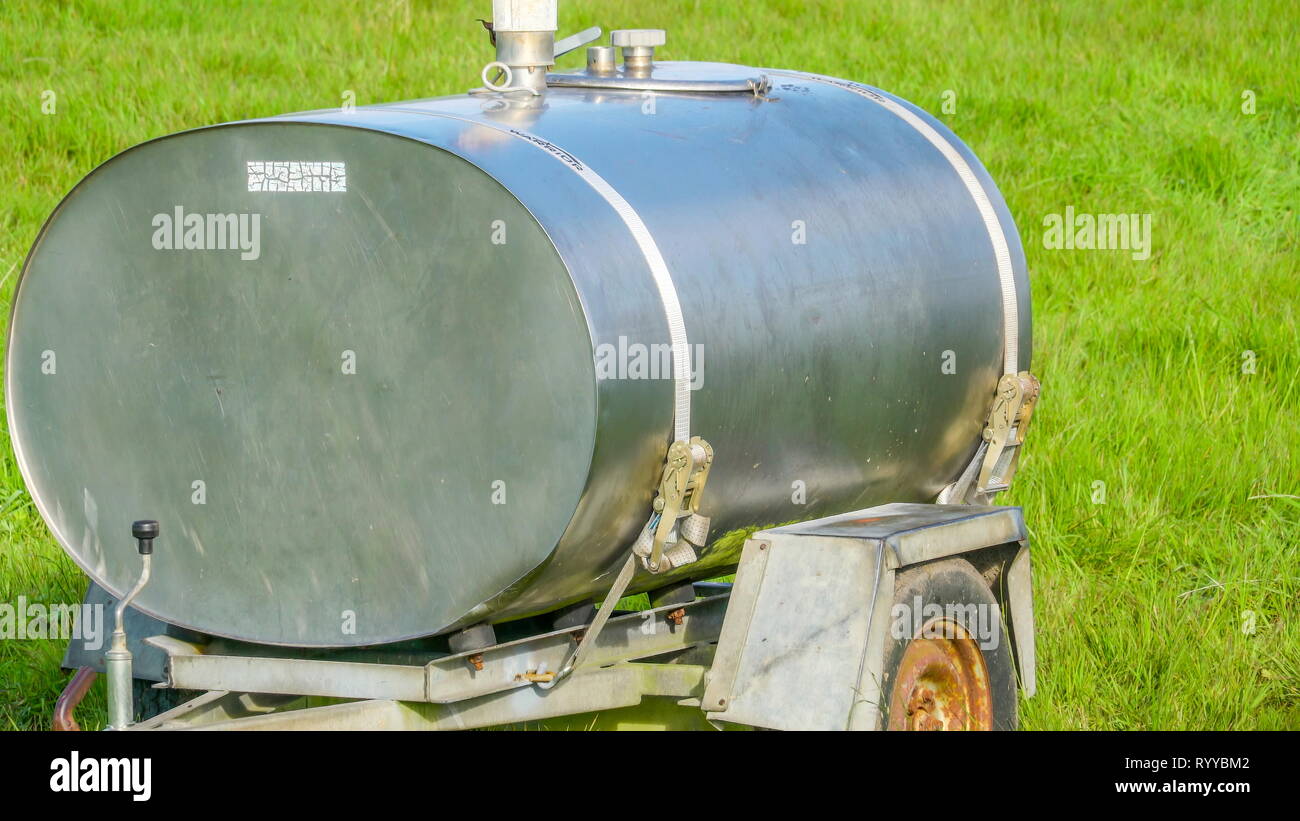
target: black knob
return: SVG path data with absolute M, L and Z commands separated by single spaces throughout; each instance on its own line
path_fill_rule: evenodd
M 152 541 L 159 536 L 159 525 L 157 521 L 151 520 L 139 520 L 132 523 L 132 535 L 138 542 L 138 550 L 141 555 L 152 554 Z

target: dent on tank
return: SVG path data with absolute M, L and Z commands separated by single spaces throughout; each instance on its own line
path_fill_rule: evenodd
M 5 383 L 11 435 L 27 487 L 58 541 L 96 583 L 119 599 L 135 586 L 140 562 L 123 535 L 137 518 L 158 521 L 161 553 L 133 606 L 159 620 L 204 634 L 272 645 L 342 647 L 390 643 L 522 618 L 722 575 L 735 568 L 747 532 L 892 503 L 990 501 L 1015 472 L 1017 419 L 1026 420 L 1038 387 L 1029 373 L 1029 283 L 1017 231 L 1000 193 L 972 152 L 936 118 L 881 90 L 815 74 L 706 62 L 658 62 L 663 31 L 619 30 L 575 72 L 549 71 L 559 56 L 600 36 L 599 28 L 556 42 L 553 4 L 500 3 L 493 25 L 497 52 L 477 88 L 461 95 L 216 125 L 148 141 L 103 163 L 66 196 L 40 233 L 15 290 Z

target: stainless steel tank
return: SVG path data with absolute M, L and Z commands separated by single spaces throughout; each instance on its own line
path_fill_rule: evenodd
M 701 511 L 712 517 L 712 542 L 693 563 L 664 574 L 637 573 L 630 591 L 722 574 L 737 558 L 736 529 L 818 517 L 891 501 L 930 501 L 972 461 L 1001 374 L 1029 367 L 1029 298 L 1024 256 L 1005 203 L 977 158 L 938 120 L 888 93 L 814 75 L 708 63 L 651 63 L 635 44 L 623 69 L 595 51 L 590 71 L 548 78 L 541 91 L 490 92 L 229 124 L 175 134 L 127 150 L 90 173 L 55 210 L 30 253 L 13 301 L 5 383 L 11 436 L 28 489 L 57 539 L 95 581 L 121 595 L 138 572 L 128 524 L 146 516 L 162 522 L 152 582 L 136 602 L 147 614 L 203 632 L 276 645 L 339 646 L 383 643 L 532 614 L 602 595 L 646 519 L 669 443 L 684 434 L 703 436 L 716 453 Z M 669 366 L 686 349 L 691 370 Z

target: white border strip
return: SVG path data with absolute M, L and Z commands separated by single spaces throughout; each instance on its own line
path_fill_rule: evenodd
M 647 262 L 659 293 L 668 327 L 672 350 L 675 400 L 674 405 L 674 439 L 686 442 L 690 440 L 691 390 L 691 369 L 688 340 L 681 305 L 674 282 L 660 251 L 648 229 L 633 207 L 602 177 L 569 152 L 538 136 L 522 130 L 442 112 L 390 107 L 385 107 L 385 111 L 398 111 L 455 120 L 499 131 L 535 145 L 566 165 L 575 172 L 609 203 L 628 228 Z
M 1003 365 L 1005 374 L 1018 374 L 1018 304 L 1014 274 L 1008 243 L 1001 224 L 985 191 L 969 165 L 957 150 L 930 125 L 906 107 L 868 87 L 859 84 L 815 74 L 799 73 L 786 75 L 813 80 L 845 89 L 877 103 L 909 124 L 939 150 L 958 174 L 979 210 L 992 244 L 997 265 L 1001 291 L 1004 331 L 1004 350 Z
M 628 228 L 649 266 L 660 296 L 668 326 L 672 348 L 675 389 L 674 436 L 677 441 L 689 441 L 691 404 L 690 393 L 691 380 L 688 339 L 680 302 L 673 280 L 659 249 L 648 229 L 632 206 L 603 178 L 568 152 L 540 137 L 514 128 L 500 130 L 532 143 L 545 150 L 575 171 L 599 194 L 609 203 Z

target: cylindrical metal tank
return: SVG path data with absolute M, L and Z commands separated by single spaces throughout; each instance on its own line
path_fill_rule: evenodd
M 120 596 L 139 569 L 128 526 L 142 517 L 162 522 L 152 581 L 136 602 L 144 612 L 202 632 L 276 645 L 339 646 L 384 643 L 533 614 L 602 595 L 646 519 L 668 446 L 684 429 L 709 441 L 716 453 L 703 503 L 715 541 L 696 562 L 665 575 L 638 572 L 630 591 L 721 574 L 737 560 L 737 529 L 819 517 L 890 501 L 931 501 L 972 460 L 1002 372 L 1029 367 L 1028 285 L 1023 254 L 1008 209 L 979 161 L 940 121 L 886 93 L 810 75 L 707 63 L 659 63 L 647 77 L 695 83 L 695 90 L 654 92 L 555 84 L 539 96 L 481 94 L 304 114 L 197 129 L 138 145 L 98 167 L 67 196 L 41 231 L 16 288 L 7 347 L 6 391 L 11 437 L 29 491 L 57 539 L 96 582 Z M 668 355 L 676 333 L 692 352 L 687 416 Z M 726 91 L 744 77 L 760 78 L 753 92 Z

